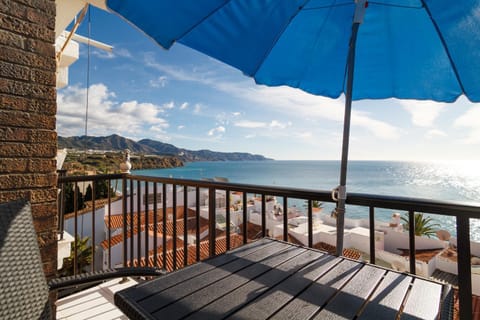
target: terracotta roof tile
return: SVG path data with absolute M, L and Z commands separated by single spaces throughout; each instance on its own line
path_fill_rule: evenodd
M 166 262 L 165 269 L 170 272 L 174 270 L 174 256 L 176 256 L 177 265 L 177 269 L 182 267 L 184 264 L 184 249 L 183 244 L 179 245 L 177 242 L 177 249 L 175 255 L 173 251 L 173 247 L 166 252 Z M 189 245 L 187 248 L 187 265 L 197 262 L 196 255 L 196 245 Z M 200 260 L 203 260 L 209 257 L 209 240 L 200 241 Z M 226 251 L 226 237 L 216 238 L 216 254 L 220 254 Z M 231 248 L 234 248 L 243 244 L 243 238 L 235 233 L 230 236 Z M 157 257 L 156 264 L 159 267 L 163 267 L 163 250 L 158 249 L 159 253 Z M 136 266 L 146 266 L 147 262 L 144 256 L 139 260 L 134 258 L 133 265 Z M 155 264 L 153 253 L 148 258 L 148 266 L 154 266 Z
M 157 236 L 161 237 L 163 234 L 163 222 L 157 224 L 157 229 L 155 230 L 154 224 L 149 224 L 148 228 L 150 232 L 150 235 L 154 236 L 153 235 L 156 230 Z M 187 234 L 196 234 L 196 218 L 192 219 L 187 219 Z M 176 225 L 176 233 L 177 237 L 182 237 L 184 232 L 184 219 L 178 219 Z M 173 221 L 167 221 L 166 228 L 166 237 L 173 237 L 174 234 Z M 119 244 L 123 241 L 123 234 L 124 233 L 111 237 L 111 245 L 112 247 Z M 200 234 L 209 229 L 208 228 L 208 220 L 200 217 Z M 102 241 L 101 245 L 104 249 L 108 249 L 108 239 L 103 241 Z M 123 228 L 123 220 L 122 216 L 116 215 L 115 221 L 121 218 L 122 223 L 120 228 Z M 138 229 L 135 225 L 134 230 L 135 236 L 138 232 Z M 141 228 L 142 232 L 144 230 L 144 226 L 142 224 Z M 130 232 L 127 232 L 127 237 L 130 237 Z M 113 226 L 114 219 L 111 219 L 112 224 Z M 153 222 L 153 218 L 151 221 Z
M 262 237 L 262 226 L 249 222 L 247 222 L 247 239 L 251 239 L 250 240 L 254 239 L 258 239 Z M 243 223 L 239 225 L 240 232 L 243 232 Z
M 313 248 L 326 252 L 333 255 L 336 254 L 336 247 L 323 242 L 319 242 L 315 244 L 314 243 Z M 343 251 L 342 255 L 345 257 L 355 260 L 359 260 L 361 257 L 361 253 L 359 250 L 351 248 L 344 248 Z M 300 241 L 294 237 L 289 234 L 288 237 L 288 241 L 292 243 L 304 246 L 304 244 Z
M 118 229 L 123 227 L 123 214 L 112 214 L 110 217 L 110 228 L 114 229 Z M 183 219 L 184 213 L 184 206 L 177 206 L 177 211 L 176 213 L 177 219 Z M 159 208 L 157 211 L 157 220 L 158 222 L 162 221 L 163 215 L 163 209 Z M 148 212 L 148 218 L 149 224 L 153 223 L 154 215 L 153 209 Z M 141 210 L 140 214 L 141 224 L 145 224 L 145 212 Z M 188 212 L 187 217 L 195 217 L 195 210 L 188 208 Z M 134 212 L 133 217 L 133 222 L 137 225 L 138 214 Z M 173 214 L 173 207 L 169 207 L 167 210 L 167 215 Z M 104 219 L 106 228 L 108 228 L 108 215 L 105 215 Z M 127 223 L 130 224 L 130 218 L 131 216 L 129 212 L 127 215 Z

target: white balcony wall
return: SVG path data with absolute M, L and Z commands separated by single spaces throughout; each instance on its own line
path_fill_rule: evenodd
M 111 265 L 114 266 L 123 265 L 123 242 L 118 244 L 111 247 L 111 257 L 112 255 Z M 101 248 L 103 260 L 103 269 L 108 268 L 108 248 L 106 249 Z M 140 236 L 141 236 L 140 242 L 141 246 L 141 251 L 140 253 L 141 257 L 144 257 L 145 251 L 145 232 L 141 232 Z M 133 253 L 135 260 L 138 256 L 137 246 L 138 242 L 138 234 L 135 234 L 133 240 Z M 153 236 L 150 232 L 148 239 L 149 239 L 149 250 L 153 250 Z M 130 260 L 130 248 L 131 238 L 127 238 L 127 256 Z M 157 238 L 157 244 L 160 248 L 163 242 L 163 239 L 160 235 Z
M 188 188 L 187 195 L 187 207 L 196 207 L 196 194 L 195 189 Z M 132 198 L 133 198 L 133 211 L 137 213 L 138 207 L 138 195 L 136 190 L 133 195 L 127 197 L 127 210 L 130 211 Z M 116 201 L 111 204 L 112 210 L 112 214 L 122 214 L 122 201 Z M 163 208 L 163 188 L 159 186 L 157 189 L 157 209 Z M 142 185 L 142 187 L 140 190 L 140 208 L 141 212 L 145 211 L 146 198 L 145 194 L 145 190 Z M 148 203 L 148 210 L 153 210 L 154 206 L 154 201 L 153 188 L 151 185 L 149 188 Z M 184 196 L 183 187 L 177 187 L 177 206 L 183 206 L 183 198 Z M 167 208 L 173 207 L 173 193 L 172 195 L 173 188 L 169 187 L 167 190 Z M 206 200 L 208 205 L 207 194 L 206 196 L 207 191 L 200 191 L 200 205 L 205 204 Z
M 102 251 L 99 247 L 100 243 L 105 239 L 105 225 L 104 221 L 105 207 L 96 208 L 93 222 L 95 226 L 95 244 L 94 242 L 95 250 L 95 270 L 98 270 L 102 268 Z M 79 214 L 77 218 L 77 225 L 78 237 L 82 239 L 88 236 L 91 240 L 93 231 L 92 226 L 92 212 L 90 211 L 83 214 Z M 69 233 L 75 238 L 75 220 L 74 215 L 70 217 L 65 219 L 64 224 L 64 230 Z

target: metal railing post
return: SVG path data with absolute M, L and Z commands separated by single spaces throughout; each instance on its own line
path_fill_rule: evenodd
M 58 226 L 59 240 L 63 240 L 64 232 L 64 224 L 65 204 L 65 182 L 61 182 L 57 183 L 57 188 L 59 188 L 58 184 L 60 184 L 60 191 L 57 209 L 58 211 Z M 66 176 L 66 170 L 58 170 L 58 176 L 60 179 Z
M 283 239 L 284 241 L 288 241 L 288 201 L 286 196 L 283 196 Z
M 231 207 L 230 198 L 230 191 L 228 190 L 226 190 L 226 249 L 227 251 L 230 250 L 231 246 L 230 240 L 231 234 L 231 230 L 230 226 L 231 220 L 230 205 Z
M 197 185 L 195 189 L 196 204 L 195 208 L 196 212 L 195 219 L 196 217 L 196 231 L 195 235 L 196 239 L 196 261 L 199 261 L 201 257 L 200 256 L 200 189 Z
M 214 187 L 210 187 L 208 192 L 209 194 L 209 204 L 208 208 L 209 212 L 209 256 L 211 257 L 215 256 L 216 252 L 215 247 L 216 246 L 215 242 L 216 238 L 215 234 L 216 230 L 216 219 L 215 214 L 216 216 L 216 202 L 215 195 L 216 197 L 216 192 Z
M 127 265 L 128 256 L 128 252 L 127 237 L 128 230 L 127 225 L 128 225 L 127 212 L 127 175 L 125 174 L 122 179 L 122 206 L 123 228 L 123 266 L 126 267 Z
M 375 254 L 375 222 L 374 218 L 375 214 L 374 211 L 374 207 L 369 207 L 369 225 L 370 245 L 370 263 L 375 264 L 376 259 Z
M 409 210 L 408 215 L 409 213 L 409 249 L 410 269 L 410 273 L 414 274 L 415 276 L 416 272 L 416 261 L 415 234 L 415 214 L 413 210 Z
M 262 237 L 265 237 L 266 235 L 266 198 L 265 194 L 262 193 L 261 197 L 262 205 L 261 211 L 262 227 Z
M 183 251 L 184 249 L 184 254 L 183 265 L 187 267 L 188 261 L 188 189 L 187 185 L 183 185 L 183 196 L 184 194 L 183 201 L 183 214 L 184 224 L 183 226 L 184 230 L 183 234 L 184 242 Z
M 246 244 L 248 241 L 248 226 L 247 207 L 247 194 L 244 190 L 242 197 L 243 205 L 242 210 L 243 208 L 243 219 L 242 230 L 243 240 L 243 244 Z
M 471 271 L 471 259 L 470 236 L 469 218 L 466 216 L 457 216 L 457 243 L 458 265 L 458 274 L 459 296 L 459 319 L 471 319 L 472 315 L 472 294 Z
M 313 205 L 312 200 L 308 200 L 308 210 L 307 214 L 308 220 L 308 247 L 312 248 L 313 246 Z

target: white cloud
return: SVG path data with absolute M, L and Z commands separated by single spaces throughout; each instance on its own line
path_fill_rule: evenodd
M 150 80 L 149 84 L 150 84 L 151 87 L 158 88 L 163 88 L 166 86 L 167 82 L 167 77 L 165 76 L 161 76 L 155 79 Z
M 221 137 L 224 132 L 225 134 L 226 129 L 224 128 L 226 127 L 220 126 L 217 127 L 212 129 L 208 131 L 208 136 L 214 136 Z
M 268 125 L 264 122 L 250 121 L 246 120 L 242 120 L 234 123 L 234 126 L 244 128 L 264 128 Z
M 113 51 L 114 54 L 120 57 L 131 58 L 132 56 L 132 54 L 127 49 L 123 48 L 114 48 Z
M 382 121 L 377 120 L 369 117 L 367 113 L 359 112 L 352 113 L 352 124 L 359 126 L 375 135 L 377 138 L 389 140 L 398 139 L 400 136 L 400 130 L 396 127 Z
M 144 65 L 166 74 L 172 78 L 179 81 L 188 81 L 201 82 L 201 77 L 202 73 L 198 72 L 195 72 L 195 70 L 187 71 L 180 68 L 172 67 L 174 66 L 159 63 L 155 60 L 152 54 L 146 53 L 144 61 Z M 207 79 L 207 83 L 211 82 Z
M 92 55 L 97 57 L 101 59 L 113 59 L 118 57 L 127 58 L 131 58 L 132 56 L 130 52 L 127 49 L 123 48 L 113 48 L 112 52 L 103 50 L 96 48 L 94 48 L 91 52 Z
M 437 129 L 432 129 L 428 131 L 425 136 L 426 136 L 427 139 L 433 139 L 437 137 L 445 137 L 448 135 L 445 132 Z
M 170 102 L 163 104 L 162 107 L 164 109 L 173 109 L 175 105 L 173 101 L 170 101 Z
M 445 108 L 446 104 L 432 101 L 403 100 L 397 100 L 403 107 L 411 116 L 412 123 L 417 126 L 422 127 L 432 127 L 435 121 L 440 114 Z
M 284 129 L 291 126 L 292 124 L 291 122 L 283 123 L 279 121 L 275 120 L 273 120 L 269 123 L 265 122 L 253 121 L 245 120 L 241 120 L 234 123 L 234 126 L 244 128 L 269 128 Z
M 229 123 L 229 119 L 230 115 L 225 112 L 221 112 L 216 115 L 215 114 L 215 118 L 218 124 L 224 125 L 228 125 Z
M 184 125 L 180 125 L 176 127 L 178 128 L 176 129 L 181 130 L 185 128 L 185 126 Z
M 88 135 L 109 135 L 115 133 L 128 137 L 135 138 L 143 138 L 145 130 L 150 130 L 156 134 L 156 137 L 166 137 L 166 130 L 169 126 L 168 122 L 159 116 L 162 111 L 162 107 L 151 103 L 142 103 L 134 100 L 122 102 L 115 101 L 115 94 L 108 89 L 106 85 L 102 84 L 95 84 L 90 87 L 89 93 L 88 122 Z M 65 136 L 84 135 L 86 100 L 86 89 L 78 86 L 71 86 L 57 92 L 57 98 L 58 109 L 57 116 L 57 130 L 60 135 Z
M 186 102 L 185 102 L 181 104 L 180 109 L 180 110 L 184 110 L 188 108 L 189 104 Z
M 165 73 L 176 80 L 196 82 L 228 94 L 229 96 L 261 105 L 264 111 L 268 113 L 269 109 L 276 113 L 280 113 L 288 117 L 299 117 L 318 121 L 327 120 L 342 123 L 344 114 L 344 97 L 333 99 L 309 94 L 301 90 L 286 86 L 270 87 L 259 85 L 254 85 L 252 79 L 248 79 L 240 81 L 231 81 L 220 77 L 210 70 L 201 72 L 197 70 L 187 71 L 182 69 L 160 64 L 154 60 L 153 56 L 147 55 L 145 65 Z M 369 114 L 352 110 L 351 125 L 362 127 L 377 137 L 384 139 L 397 139 L 402 131 L 397 127 L 388 123 L 374 118 Z M 268 127 L 267 123 L 251 121 L 236 121 L 235 126 L 255 128 Z M 431 110 L 424 112 L 430 115 L 430 120 L 426 120 L 428 116 L 415 116 L 415 121 L 422 124 L 432 122 L 436 117 Z M 441 109 L 437 106 L 435 110 L 439 113 Z M 217 68 L 225 68 L 222 64 Z
M 231 114 L 235 117 L 237 117 L 241 115 L 241 113 L 239 112 L 234 112 Z
M 200 114 L 202 110 L 202 105 L 198 104 L 195 104 L 193 113 L 196 114 Z
M 300 138 L 307 139 L 309 139 L 313 137 L 313 136 L 311 132 L 301 132 L 296 135 Z
M 292 126 L 292 123 L 290 121 L 286 123 L 282 123 L 276 120 L 272 120 L 269 125 L 270 128 L 273 128 L 284 129 Z
M 480 104 L 472 105 L 464 114 L 457 118 L 454 122 L 454 127 L 461 127 L 469 129 L 469 134 L 460 142 L 467 144 L 480 144 Z

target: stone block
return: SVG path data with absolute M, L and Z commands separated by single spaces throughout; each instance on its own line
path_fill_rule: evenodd
M 28 67 L 24 66 L 21 66 L 6 62 L 0 61 L 0 77 L 3 77 L 18 80 L 29 80 L 31 76 L 30 75 L 31 73 Z

